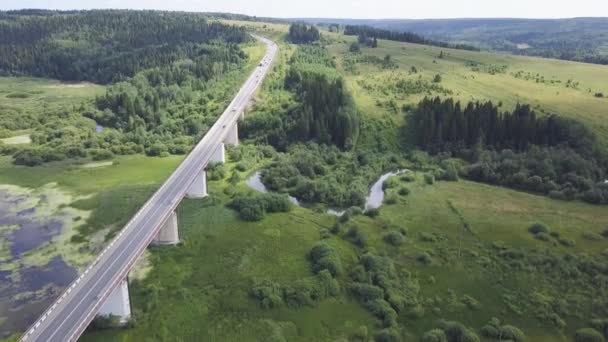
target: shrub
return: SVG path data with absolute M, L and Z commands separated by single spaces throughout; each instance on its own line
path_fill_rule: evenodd
M 393 196 L 387 196 L 384 201 L 385 204 L 389 205 L 393 205 L 397 203 L 398 201 L 397 197 Z
M 535 238 L 542 241 L 549 241 L 551 240 L 551 236 L 549 234 L 543 232 L 535 234 Z
M 516 342 L 521 342 L 525 341 L 525 334 L 518 328 L 514 326 L 510 325 L 503 325 L 501 328 L 501 339 L 504 340 L 510 340 Z
M 598 241 L 603 240 L 603 236 L 590 231 L 586 231 L 582 233 L 584 239 L 591 241 Z
M 262 307 L 267 309 L 280 306 L 283 302 L 282 295 L 282 289 L 278 284 L 268 280 L 265 280 L 255 285 L 251 291 L 251 296 L 257 299 L 261 302 Z
M 366 210 L 364 214 L 369 217 L 372 218 L 374 218 L 378 216 L 380 212 L 379 213 L 379 209 L 375 208 L 371 208 L 371 209 Z
M 384 298 L 384 290 L 378 286 L 372 285 L 366 283 L 354 282 L 350 287 L 350 291 L 355 297 L 363 302 L 382 299 Z
M 431 173 L 425 173 L 424 175 L 424 179 L 427 184 L 430 185 L 434 184 L 435 180 L 435 178 L 433 174 Z
M 444 331 L 449 342 L 455 341 L 460 342 L 479 342 L 480 340 L 478 336 L 471 330 L 462 324 L 458 322 L 450 321 L 440 321 L 438 324 L 440 328 Z
M 403 182 L 414 182 L 416 180 L 414 174 L 412 173 L 407 173 L 403 175 L 398 179 Z
M 342 268 L 341 261 L 338 255 L 333 248 L 326 244 L 321 242 L 315 245 L 310 251 L 309 256 L 311 260 L 313 272 L 318 273 L 326 269 L 332 276 L 336 277 L 342 273 Z
M 401 187 L 398 192 L 398 194 L 402 196 L 406 196 L 410 194 L 410 192 L 411 192 L 409 188 L 405 187 Z
M 392 231 L 384 235 L 384 241 L 394 246 L 399 246 L 405 243 L 407 241 L 406 240 L 402 233 L 396 231 Z
M 608 238 L 608 228 L 605 228 L 601 233 L 601 234 L 604 238 Z
M 347 233 L 346 235 L 349 240 L 350 241 L 356 245 L 362 248 L 366 246 L 367 244 L 367 236 L 357 227 L 352 227 Z
M 576 244 L 575 240 L 567 238 L 561 238 L 558 240 L 561 245 L 568 247 L 574 247 Z
M 578 330 L 577 330 L 575 334 L 575 342 L 604 342 L 605 340 L 602 334 L 598 331 L 592 328 L 583 328 Z
M 401 337 L 400 337 L 398 332 L 394 329 L 383 329 L 376 334 L 375 339 L 376 342 L 398 342 L 402 341 Z
M 432 259 L 428 252 L 421 252 L 416 256 L 416 260 L 423 264 L 428 265 L 432 263 Z
M 422 337 L 422 342 L 447 342 L 447 337 L 444 331 L 440 329 L 433 329 L 431 330 L 426 332 Z
M 390 305 L 388 302 L 382 299 L 376 299 L 378 300 L 368 301 L 364 303 L 365 307 L 376 317 L 380 319 L 385 327 L 390 327 L 396 325 L 397 313 Z
M 435 83 L 439 83 L 443 80 L 442 79 L 441 75 L 437 74 L 436 74 L 433 79 L 433 82 Z
M 337 222 L 337 223 L 333 225 L 330 231 L 332 234 L 337 235 L 341 233 L 342 231 L 342 224 L 339 222 Z
M 545 225 L 540 223 L 535 223 L 537 224 L 534 224 L 528 228 L 528 231 L 533 234 L 544 233 L 548 233 L 549 231 L 549 230 Z
M 474 310 L 479 309 L 481 305 L 480 305 L 479 301 L 472 297 L 468 295 L 464 295 L 462 301 L 468 308 Z

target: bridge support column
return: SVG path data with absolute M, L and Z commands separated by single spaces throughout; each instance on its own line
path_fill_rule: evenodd
M 224 142 L 227 145 L 233 146 L 237 146 L 239 141 L 238 140 L 238 125 L 239 124 L 235 123 L 232 128 L 230 128 Z
M 224 143 L 220 143 L 214 152 L 209 162 L 212 163 L 225 163 L 225 148 Z
M 158 245 L 171 245 L 179 243 L 179 239 L 178 222 L 176 213 L 174 210 L 170 215 L 163 224 L 158 234 L 154 239 L 152 243 Z
M 128 279 L 124 278 L 120 283 L 118 287 L 114 289 L 110 296 L 106 300 L 106 301 L 101 307 L 97 315 L 104 316 L 108 316 L 110 315 L 119 317 L 121 323 L 126 323 L 130 319 L 131 315 L 131 307 L 129 293 L 128 283 Z
M 197 176 L 187 192 L 186 195 L 187 198 L 203 198 L 208 196 L 207 189 L 206 177 L 206 173 L 203 169 Z

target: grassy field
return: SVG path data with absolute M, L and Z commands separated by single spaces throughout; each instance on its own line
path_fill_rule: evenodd
M 346 72 L 348 83 L 355 96 L 358 106 L 365 114 L 375 118 L 387 116 L 386 108 L 381 105 L 393 100 L 399 109 L 404 104 L 416 104 L 423 96 L 436 95 L 453 97 L 463 102 L 492 100 L 495 104 L 502 103 L 505 110 L 513 108 L 517 103 L 529 104 L 541 113 L 553 113 L 581 120 L 596 132 L 604 146 L 608 146 L 608 126 L 606 119 L 608 115 L 608 98 L 595 97 L 596 93 L 608 94 L 608 67 L 604 66 L 548 59 L 446 49 L 427 46 L 380 40 L 377 49 L 363 48 L 362 55 L 382 60 L 386 55 L 390 55 L 391 59 L 398 69 L 386 69 L 373 63 L 357 63 L 353 70 Z M 451 93 L 446 95 L 436 91 L 423 91 L 410 93 L 391 90 L 390 86 L 401 80 L 415 81 L 420 79 L 430 84 L 437 73 L 442 79 L 438 85 Z M 335 42 L 328 47 L 344 70 L 345 58 L 350 43 L 357 38 L 332 35 Z M 412 72 L 413 66 L 418 72 Z M 570 82 L 573 86 L 565 86 Z M 443 53 L 443 58 L 438 57 Z
M 45 107 L 64 106 L 67 104 L 73 104 L 78 105 L 82 101 L 88 100 L 97 95 L 101 95 L 104 90 L 103 86 L 90 83 L 65 83 L 54 80 L 50 80 L 37 78 L 17 77 L 0 77 L 0 106 L 11 108 L 16 108 L 25 111 L 36 110 L 40 110 Z
M 251 341 L 286 340 L 293 341 L 352 340 L 364 326 L 371 337 L 380 325 L 347 291 L 350 281 L 347 270 L 339 279 L 342 290 L 338 297 L 320 300 L 315 306 L 264 308 L 249 295 L 253 284 L 261 280 L 269 280 L 283 285 L 313 276 L 307 255 L 315 243 L 322 240 L 339 252 L 344 269 L 350 270 L 366 250 L 390 256 L 399 272 L 408 270 L 420 283 L 419 301 L 424 309 L 421 317 L 413 318 L 404 312 L 398 318 L 404 340 L 416 340 L 439 319 L 457 320 L 477 330 L 494 317 L 521 328 L 532 341 L 569 341 L 574 330 L 586 324 L 586 318 L 577 318 L 575 312 L 586 313 L 592 297 L 577 290 L 563 295 L 571 302 L 572 316 L 561 317 L 569 324 L 559 331 L 549 320 L 537 318 L 531 305 L 541 292 L 545 300 L 557 300 L 561 287 L 551 283 L 556 280 L 539 268 L 519 270 L 508 268 L 496 252 L 495 245 L 518 249 L 531 258 L 523 263 L 532 263 L 534 253 L 541 251 L 557 258 L 585 253 L 595 258 L 608 247 L 608 240 L 593 241 L 584 237 L 585 231 L 598 233 L 608 225 L 608 215 L 602 207 L 558 201 L 511 190 L 463 181 L 427 185 L 417 173 L 415 182 L 403 184 L 411 189 L 410 195 L 382 208 L 378 218 L 356 217 L 345 226 L 357 226 L 368 238 L 367 246 L 362 249 L 349 242 L 344 234 L 326 236 L 323 232 L 331 229 L 337 218 L 308 209 L 296 208 L 290 213 L 269 215 L 262 222 L 250 223 L 241 221 L 234 212 L 225 206 L 230 197 L 225 195 L 227 187 L 237 191 L 247 191 L 244 181 L 265 160 L 258 160 L 249 171 L 239 172 L 234 169 L 236 163 L 228 164 L 227 178 L 236 171 L 243 181 L 232 187 L 226 180 L 209 182 L 211 199 L 184 201 L 179 210 L 180 233 L 184 244 L 174 247 L 152 249 L 153 269 L 145 280 L 133 282 L 131 287 L 136 323 L 133 329 L 92 333 L 83 337 L 82 341 L 198 340 Z M 541 221 L 564 238 L 575 239 L 573 248 L 538 240 L 526 230 L 530 225 Z M 386 244 L 384 234 L 397 229 L 407 230 L 406 243 L 397 247 Z M 462 303 L 466 295 L 479 303 L 473 308 Z M 432 262 L 419 262 L 420 253 L 429 253 Z M 468 222 L 470 230 L 463 230 L 463 222 Z

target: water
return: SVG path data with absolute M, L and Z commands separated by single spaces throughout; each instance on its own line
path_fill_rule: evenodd
M 45 211 L 48 207 L 48 196 L 29 193 L 12 193 L 7 190 L 0 189 L 0 246 L 5 250 L 0 255 L 0 274 L 0 338 L 6 337 L 16 331 L 24 331 L 48 305 L 59 295 L 61 290 L 77 277 L 77 270 L 71 267 L 59 256 L 52 257 L 44 266 L 29 266 L 24 264 L 21 259 L 24 254 L 35 250 L 62 233 L 65 213 L 60 210 Z
M 366 200 L 365 210 L 374 209 L 378 209 L 383 203 L 384 199 L 384 195 L 383 185 L 386 180 L 390 177 L 401 174 L 407 172 L 407 170 L 399 170 L 395 172 L 390 172 L 383 175 L 371 186 L 370 192 Z
M 96 133 L 100 133 L 103 132 L 104 128 L 104 127 L 100 125 L 96 125 Z
M 262 184 L 261 177 L 261 172 L 257 171 L 247 180 L 246 184 L 252 189 L 257 191 L 261 193 L 268 193 L 269 191 L 263 183 Z M 295 197 L 288 195 L 289 200 L 290 200 L 294 205 L 301 206 L 301 204 Z
M 409 170 L 399 170 L 394 172 L 390 172 L 382 175 L 371 187 L 369 194 L 366 198 L 365 210 L 378 208 L 383 204 L 384 196 L 383 184 L 389 177 L 405 173 Z M 262 193 L 268 193 L 269 191 L 261 181 L 261 174 L 259 170 L 247 180 L 246 184 L 251 188 Z M 339 208 L 329 208 L 326 212 L 331 215 L 337 216 L 339 217 L 344 215 L 347 209 Z M 303 206 L 295 197 L 289 196 L 290 200 L 295 204 L 299 206 Z

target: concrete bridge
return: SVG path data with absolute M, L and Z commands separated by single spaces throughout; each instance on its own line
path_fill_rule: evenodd
M 234 99 L 212 127 L 169 178 L 144 205 L 92 263 L 63 293 L 43 314 L 22 337 L 21 341 L 61 342 L 77 340 L 97 314 L 119 316 L 124 322 L 130 318 L 131 312 L 127 277 L 135 262 L 150 244 L 175 244 L 179 242 L 179 231 L 175 209 L 184 197 L 199 198 L 207 196 L 207 189 L 205 169 L 209 163 L 225 162 L 225 145 L 238 145 L 238 120 L 243 117 L 246 107 L 268 71 L 278 50 L 277 45 L 268 39 L 253 35 L 265 44 L 267 49 L 266 54 L 260 64 L 241 88 Z

